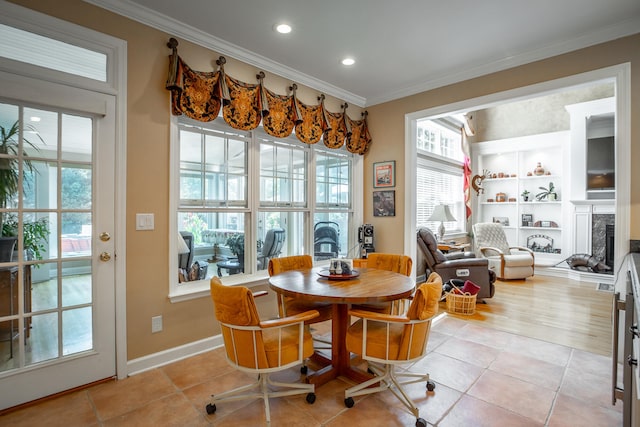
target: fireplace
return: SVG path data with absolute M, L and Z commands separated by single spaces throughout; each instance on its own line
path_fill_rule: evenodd
M 591 254 L 599 260 L 603 261 L 609 266 L 613 268 L 614 254 L 615 214 L 592 214 L 592 250 Z
M 614 267 L 614 243 L 615 229 L 615 225 L 611 224 L 607 224 L 605 228 L 605 264 L 612 268 Z

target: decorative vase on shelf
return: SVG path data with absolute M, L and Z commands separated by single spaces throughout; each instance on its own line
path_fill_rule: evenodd
M 507 193 L 500 192 L 496 194 L 496 202 L 506 202 L 507 197 L 506 194 Z
M 545 169 L 542 167 L 541 162 L 538 162 L 536 167 L 534 170 L 534 174 L 537 176 L 541 176 L 545 174 Z

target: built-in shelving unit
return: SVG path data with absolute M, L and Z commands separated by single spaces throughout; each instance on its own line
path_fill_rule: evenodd
M 537 263 L 552 265 L 566 258 L 566 233 L 563 233 L 563 226 L 568 225 L 568 214 L 563 194 L 566 177 L 564 173 L 567 169 L 565 152 L 570 142 L 569 131 L 552 133 L 485 142 L 474 144 L 473 149 L 474 174 L 481 174 L 483 170 L 489 175 L 482 182 L 482 192 L 476 196 L 476 209 L 473 222 L 499 222 L 503 225 L 509 244 L 528 247 L 535 251 Z M 544 192 L 540 187 L 548 188 L 552 182 L 556 196 L 536 198 L 537 195 Z M 526 189 L 529 193 L 529 197 L 526 201 L 522 194 Z

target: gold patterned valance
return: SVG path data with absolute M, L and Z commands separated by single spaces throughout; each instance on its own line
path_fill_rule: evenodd
M 264 72 L 257 74 L 258 84 L 242 82 L 227 75 L 224 70 L 225 58 L 221 56 L 216 62 L 219 68 L 213 72 L 193 71 L 177 54 L 177 41 L 172 37 L 167 45 L 173 50 L 169 58 L 169 70 L 166 87 L 171 93 L 171 106 L 173 115 L 184 115 L 197 121 L 212 121 L 217 117 L 222 106 L 223 120 L 233 128 L 247 131 L 254 129 L 262 122 L 263 128 L 269 135 L 282 138 L 290 136 L 294 129 L 296 137 L 302 142 L 308 144 L 315 144 L 322 138 L 328 148 L 338 149 L 345 145 L 349 152 L 362 155 L 368 150 L 371 140 L 366 121 L 366 112 L 362 113 L 362 120 L 351 120 L 346 113 L 347 103 L 342 104 L 342 111 L 338 113 L 328 112 L 324 106 L 324 95 L 319 96 L 317 105 L 306 105 L 297 99 L 295 83 L 290 87 L 291 95 L 279 95 L 264 87 Z

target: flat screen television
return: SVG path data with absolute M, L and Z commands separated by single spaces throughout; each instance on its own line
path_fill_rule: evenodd
M 615 190 L 615 140 L 613 136 L 608 137 L 588 138 L 587 143 L 587 190 Z

